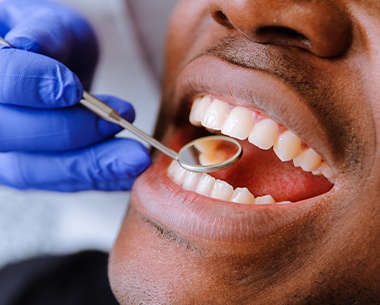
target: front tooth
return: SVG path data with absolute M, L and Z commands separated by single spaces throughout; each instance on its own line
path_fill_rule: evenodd
M 274 151 L 280 160 L 284 162 L 292 160 L 294 158 L 300 153 L 301 149 L 301 141 L 294 133 L 289 130 L 286 131 L 280 135 L 274 146 Z
M 264 196 L 258 197 L 255 199 L 255 203 L 258 204 L 274 204 L 275 202 L 275 201 L 272 197 L 271 195 L 268 195 Z
M 174 174 L 173 179 L 178 185 L 182 185 L 185 179 L 185 178 L 187 171 L 185 169 L 178 165 L 175 170 Z
M 218 180 L 216 180 L 210 194 L 210 197 L 216 199 L 227 201 L 229 201 L 232 196 L 233 192 L 233 188 L 231 185 L 224 181 Z
M 254 126 L 250 135 L 249 136 L 248 140 L 253 144 L 261 149 L 266 150 L 270 149 L 276 141 L 278 137 L 279 131 L 279 127 L 277 123 L 270 119 L 263 119 Z
M 234 192 L 230 201 L 232 202 L 244 204 L 254 204 L 255 202 L 255 198 L 247 188 L 236 188 Z
M 179 166 L 177 161 L 173 160 L 170 164 L 170 165 L 167 170 L 168 176 L 169 174 L 169 177 L 173 178 L 175 174 L 175 172 L 177 168 L 177 166 Z
M 229 104 L 217 99 L 215 99 L 208 108 L 204 114 L 204 115 L 201 121 L 203 126 L 207 127 L 208 128 L 216 130 L 220 130 L 228 115 L 230 111 L 230 107 Z
M 254 125 L 254 113 L 246 108 L 240 107 L 235 107 L 228 116 L 223 125 L 221 131 L 222 133 L 236 138 L 242 140 L 246 139 L 250 134 Z
M 200 126 L 204 114 L 211 104 L 212 102 L 210 96 L 205 96 L 202 98 L 197 98 L 194 102 L 191 110 L 189 119 L 192 124 L 196 126 Z
M 215 178 L 211 177 L 211 176 L 204 173 L 202 173 L 195 191 L 200 195 L 209 196 L 213 187 L 213 186 L 215 183 Z
M 299 165 L 304 171 L 309 172 L 310 172 L 317 169 L 321 165 L 322 159 L 313 149 L 309 148 L 300 153 L 294 160 L 295 160 L 295 164 L 299 164 Z
M 199 173 L 187 171 L 183 184 L 183 188 L 190 191 L 195 191 L 201 176 L 201 174 Z

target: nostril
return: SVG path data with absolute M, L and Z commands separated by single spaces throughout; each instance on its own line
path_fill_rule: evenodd
M 335 57 L 344 55 L 350 48 L 353 36 L 353 30 L 350 15 L 343 3 L 345 1 L 319 1 L 315 0 L 311 1 L 299 0 L 286 1 L 272 0 L 209 0 L 209 11 L 216 22 L 230 30 L 234 28 L 254 42 L 279 46 L 297 47 L 307 51 L 319 57 Z
M 271 43 L 285 45 L 295 45 L 302 48 L 311 49 L 312 45 L 311 41 L 306 36 L 299 32 L 293 29 L 287 27 L 281 26 L 264 26 L 266 27 L 261 27 L 256 30 L 256 34 L 255 36 L 259 42 L 264 43 Z
M 260 36 L 281 36 L 285 38 L 301 40 L 308 40 L 303 34 L 298 32 L 298 31 L 285 27 L 279 26 L 265 26 L 267 27 L 262 27 L 257 30 L 257 35 Z
M 212 15 L 215 21 L 222 25 L 226 27 L 232 27 L 232 25 L 228 18 L 224 12 L 220 10 L 217 10 L 213 12 Z

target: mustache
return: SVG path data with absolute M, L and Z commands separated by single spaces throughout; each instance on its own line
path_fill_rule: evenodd
M 232 64 L 245 68 L 265 71 L 275 75 L 294 87 L 297 91 L 306 96 L 313 92 L 313 96 L 318 91 L 319 87 L 315 81 L 317 74 L 315 70 L 307 62 L 300 60 L 298 53 L 303 51 L 297 48 L 288 48 L 284 53 L 284 46 L 280 46 L 265 44 L 254 43 L 243 35 L 236 35 L 223 38 L 217 45 L 204 51 L 198 56 L 207 55 L 215 56 Z
M 354 132 L 356 123 L 352 116 L 353 114 L 346 111 L 339 99 L 345 99 L 337 94 L 336 89 L 332 83 L 332 76 L 320 66 L 318 66 L 318 60 L 326 61 L 326 59 L 309 60 L 314 56 L 306 51 L 294 47 L 278 46 L 271 44 L 261 44 L 253 42 L 240 33 L 235 35 L 226 37 L 219 41 L 218 44 L 211 47 L 202 52 L 192 60 L 207 55 L 216 57 L 231 64 L 248 69 L 252 69 L 264 71 L 276 76 L 295 89 L 300 95 L 304 97 L 308 107 L 313 111 L 326 131 L 335 156 L 336 160 L 348 160 L 352 168 L 356 168 L 360 162 L 359 160 L 364 157 L 363 152 L 365 146 L 361 137 Z

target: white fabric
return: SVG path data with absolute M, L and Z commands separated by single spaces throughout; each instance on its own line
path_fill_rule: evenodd
M 21 191 L 0 187 L 0 267 L 4 264 L 40 254 L 70 253 L 84 249 L 93 249 L 110 250 L 127 206 L 128 192 L 85 192 L 69 194 L 33 191 Z M 132 102 L 136 110 L 137 117 L 135 124 L 147 132 L 152 132 L 158 107 L 159 97 L 159 79 L 156 77 L 161 66 L 162 47 L 167 14 L 175 0 L 158 1 L 154 0 L 131 0 L 130 6 L 122 0 L 61 0 L 82 12 L 93 25 L 101 43 L 102 54 L 91 91 L 94 93 L 111 94 Z M 138 26 L 145 28 L 137 28 L 132 24 L 131 19 L 137 20 Z M 154 43 L 149 38 L 143 35 L 152 35 Z M 122 136 L 131 136 L 123 131 Z M 146 18 L 151 18 L 151 26 L 147 27 L 150 21 Z M 135 18 L 131 18 L 131 8 Z M 140 33 L 144 37 L 138 37 L 136 33 Z M 155 58 L 146 58 L 156 54 Z

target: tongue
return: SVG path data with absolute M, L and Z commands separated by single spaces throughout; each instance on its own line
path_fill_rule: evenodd
M 266 195 L 271 195 L 277 202 L 284 201 L 290 201 L 294 202 L 313 197 L 324 193 L 328 191 L 332 188 L 332 184 L 323 176 L 314 176 L 313 174 L 304 172 L 302 169 L 294 167 L 293 162 L 281 162 L 272 150 L 264 151 L 257 148 L 246 141 L 242 143 L 244 151 L 242 159 L 230 168 L 211 174 L 216 178 L 226 181 L 234 187 L 247 187 L 255 197 Z

